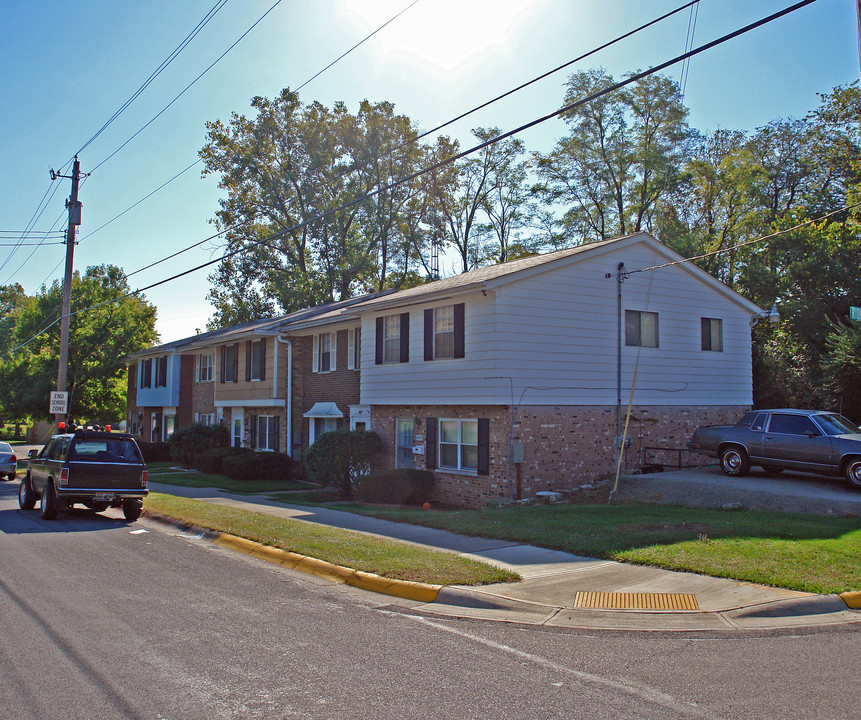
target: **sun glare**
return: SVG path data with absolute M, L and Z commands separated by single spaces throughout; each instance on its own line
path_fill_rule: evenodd
M 405 54 L 442 69 L 450 71 L 487 51 L 504 51 L 507 35 L 536 4 L 528 0 L 423 0 L 395 20 L 375 37 L 381 52 L 388 54 Z M 372 31 L 409 5 L 409 0 L 347 0 L 346 8 L 360 18 Z

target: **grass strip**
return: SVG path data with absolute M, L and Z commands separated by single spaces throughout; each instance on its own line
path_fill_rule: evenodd
M 229 492 L 240 494 L 254 494 L 308 489 L 308 484 L 282 480 L 268 480 L 242 481 L 233 479 L 221 474 L 212 474 L 196 472 L 187 472 L 175 470 L 168 466 L 162 467 L 153 467 L 148 463 L 148 474 L 150 481 L 186 487 L 214 487 Z
M 229 533 L 264 544 L 305 555 L 339 565 L 395 579 L 444 585 L 452 584 L 475 585 L 516 581 L 520 579 L 517 575 L 491 565 L 444 552 L 431 550 L 419 546 L 346 530 L 220 505 L 158 493 L 150 493 L 144 503 L 144 508 L 181 521 L 216 531 Z
M 586 505 L 560 504 L 449 511 L 349 504 L 338 508 L 390 520 L 444 529 L 461 534 L 507 540 L 561 550 L 575 554 L 748 581 L 809 592 L 838 593 L 861 589 L 861 518 L 639 504 L 611 505 Z

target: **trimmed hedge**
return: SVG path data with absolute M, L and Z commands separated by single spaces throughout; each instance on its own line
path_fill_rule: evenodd
M 289 481 L 293 478 L 295 471 L 295 463 L 287 454 L 268 452 L 252 452 L 226 455 L 222 459 L 223 472 L 231 478 L 240 481 L 267 480 L 280 480 Z
M 172 459 L 168 443 L 160 442 L 152 443 L 148 442 L 138 441 L 137 443 L 143 456 L 145 462 L 152 462 L 169 461 Z
M 222 425 L 205 425 L 201 423 L 193 423 L 176 430 L 169 438 L 168 443 L 170 450 L 171 458 L 184 465 L 193 466 L 197 455 L 212 448 L 225 447 L 229 445 L 229 434 L 227 428 Z
M 356 497 L 360 502 L 386 504 L 409 505 L 420 505 L 431 500 L 434 493 L 435 477 L 433 471 L 412 469 L 394 469 L 373 472 L 357 480 Z
M 218 447 L 205 450 L 197 454 L 193 459 L 193 464 L 196 469 L 203 473 L 212 474 L 226 474 L 224 469 L 223 462 L 224 458 L 238 455 L 254 453 L 251 449 L 236 447 Z

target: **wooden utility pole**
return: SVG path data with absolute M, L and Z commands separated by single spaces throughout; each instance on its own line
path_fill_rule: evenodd
M 59 363 L 57 381 L 57 391 L 62 392 L 66 391 L 68 368 L 69 342 L 71 305 L 71 290 L 73 274 L 73 261 L 75 241 L 76 227 L 81 224 L 81 204 L 78 200 L 78 195 L 80 172 L 80 164 L 77 156 L 75 156 L 71 178 L 72 182 L 71 194 L 67 204 L 69 215 L 66 243 L 66 253 L 62 303 L 60 346 Z M 58 422 L 65 419 L 65 414 L 57 414 L 56 418 Z M 56 175 L 52 171 L 52 177 L 69 177 Z

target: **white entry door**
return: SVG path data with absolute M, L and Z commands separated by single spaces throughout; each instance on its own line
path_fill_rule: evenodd
M 244 409 L 232 409 L 232 424 L 231 445 L 234 447 L 244 447 Z

